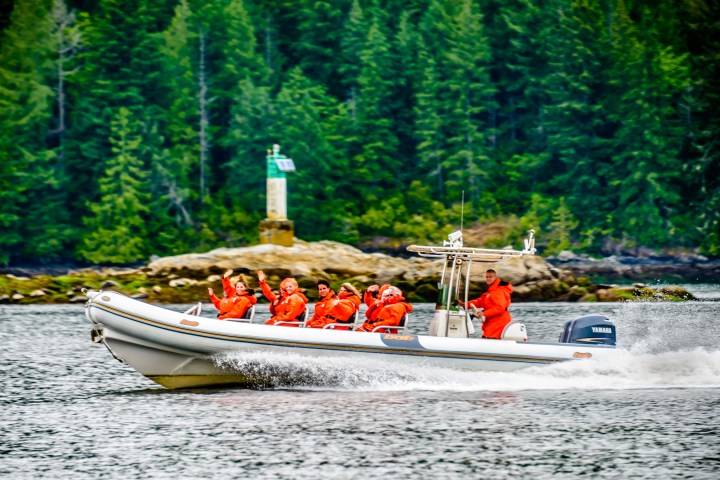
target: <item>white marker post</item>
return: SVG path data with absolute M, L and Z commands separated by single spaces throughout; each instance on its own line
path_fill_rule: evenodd
M 267 153 L 267 199 L 266 203 L 267 209 L 267 218 L 260 222 L 260 244 L 269 243 L 286 246 L 293 246 L 294 228 L 293 222 L 287 219 L 287 183 L 286 172 L 295 172 L 295 166 L 293 160 L 280 153 L 280 146 L 276 144 Z

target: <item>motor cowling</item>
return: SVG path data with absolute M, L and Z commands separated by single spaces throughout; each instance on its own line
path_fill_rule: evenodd
M 608 318 L 602 315 L 587 315 L 565 322 L 563 328 L 563 332 L 558 340 L 562 343 L 580 343 L 610 345 L 616 345 L 616 327 Z

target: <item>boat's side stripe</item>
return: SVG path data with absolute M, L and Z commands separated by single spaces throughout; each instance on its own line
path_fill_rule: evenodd
M 469 352 L 457 352 L 435 351 L 429 350 L 422 346 L 414 335 L 402 335 L 402 337 L 415 337 L 416 343 L 407 345 L 397 344 L 397 347 L 388 343 L 388 341 L 393 342 L 401 335 L 384 334 L 381 338 L 388 347 L 396 347 L 392 349 L 359 345 L 336 345 L 289 341 L 274 340 L 252 337 L 244 337 L 237 335 L 223 334 L 197 330 L 193 330 L 156 321 L 151 319 L 133 314 L 102 304 L 92 302 L 88 305 L 126 319 L 172 332 L 187 334 L 204 338 L 219 339 L 236 342 L 274 346 L 331 350 L 339 350 L 398 355 L 426 356 L 436 358 L 459 358 L 473 360 L 505 361 L 529 363 L 552 363 L 567 360 L 563 358 L 510 356 L 499 354 L 481 354 Z M 396 338 L 385 339 L 389 336 Z
M 400 348 L 416 350 L 428 350 L 421 345 L 417 336 L 418 335 L 398 334 L 383 334 L 381 337 L 382 342 L 389 347 L 396 348 Z

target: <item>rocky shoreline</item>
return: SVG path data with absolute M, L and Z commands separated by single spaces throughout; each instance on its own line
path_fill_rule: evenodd
M 599 259 L 584 255 L 580 255 L 567 251 L 563 251 L 558 256 L 546 258 L 548 262 L 555 267 L 572 272 L 573 274 L 603 281 L 621 281 L 704 283 L 720 283 L 720 259 L 713 259 L 697 254 L 664 255 L 650 254 L 639 256 L 632 256 L 614 255 Z
M 71 269 L 60 275 L 39 274 L 19 269 L 0 271 L 0 303 L 20 304 L 41 303 L 78 303 L 86 301 L 81 288 L 97 288 L 110 289 L 154 303 L 190 303 L 207 300 L 207 287 L 219 288 L 221 273 L 230 268 L 249 277 L 253 286 L 257 286 L 256 273 L 261 269 L 267 274 L 270 285 L 276 285 L 284 277 L 295 277 L 314 299 L 315 283 L 320 279 L 329 280 L 334 287 L 348 280 L 362 290 L 372 284 L 391 283 L 398 286 L 411 302 L 435 302 L 438 278 L 443 262 L 417 257 L 401 258 L 379 253 L 365 253 L 351 246 L 329 241 L 305 242 L 297 239 L 293 248 L 266 244 L 240 248 L 222 248 L 199 254 L 188 254 L 155 259 L 148 264 L 130 268 L 92 268 Z M 618 267 L 613 262 L 595 263 L 591 259 L 564 254 L 548 261 L 537 255 L 511 259 L 495 266 L 499 276 L 514 285 L 513 301 L 580 301 L 584 302 L 640 300 L 649 301 L 674 301 L 695 299 L 690 293 L 679 287 L 651 288 L 641 282 L 625 287 L 604 282 L 594 283 L 588 277 L 603 272 L 623 273 L 619 280 L 631 279 L 628 273 L 635 270 Z M 484 273 L 486 265 L 477 264 L 472 268 L 470 296 L 474 298 L 484 291 Z M 585 271 L 581 268 L 585 263 L 596 267 Z

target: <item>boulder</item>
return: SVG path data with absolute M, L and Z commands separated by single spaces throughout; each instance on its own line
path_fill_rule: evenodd
M 152 276 L 174 274 L 195 278 L 206 278 L 210 275 L 220 273 L 231 268 L 247 274 L 255 275 L 258 270 L 262 270 L 269 276 L 282 277 L 318 277 L 323 275 L 346 278 L 351 278 L 366 275 L 370 272 L 407 271 L 419 264 L 433 264 L 430 260 L 422 259 L 409 260 L 389 256 L 381 253 L 367 254 L 351 246 L 332 241 L 310 242 L 297 240 L 292 247 L 264 244 L 241 248 L 222 248 L 199 254 L 188 254 L 157 259 L 147 266 L 148 274 Z
M 6 277 L 13 280 L 21 281 L 25 281 L 30 280 L 30 278 L 25 276 L 17 276 L 13 274 L 6 274 Z
M 169 286 L 174 288 L 179 287 L 185 287 L 191 285 L 196 285 L 198 282 L 195 280 L 188 278 L 180 278 L 176 279 L 171 279 L 168 283 Z

